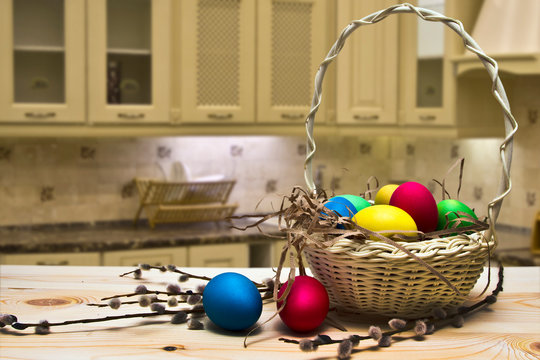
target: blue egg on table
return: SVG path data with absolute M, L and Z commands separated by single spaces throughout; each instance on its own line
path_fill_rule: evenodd
M 259 291 L 253 282 L 243 275 L 232 272 L 227 272 L 218 275 L 208 282 L 203 293 L 203 303 L 204 309 L 209 319 L 218 326 L 224 329 L 233 331 L 247 329 L 256 323 L 262 312 L 262 299 Z

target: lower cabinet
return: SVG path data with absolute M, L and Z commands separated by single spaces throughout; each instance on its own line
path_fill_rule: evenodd
M 142 263 L 158 266 L 173 264 L 179 267 L 234 267 L 238 268 L 249 267 L 259 267 L 276 266 L 279 261 L 279 255 L 284 242 L 265 241 L 254 243 L 240 243 L 197 245 L 177 247 L 154 248 L 98 252 L 68 253 L 37 253 L 0 255 L 0 264 L 11 265 L 63 265 L 86 266 L 136 266 Z
M 0 264 L 13 265 L 64 265 L 87 266 L 97 266 L 101 264 L 99 252 L 87 252 L 83 253 L 34 253 L 22 254 L 4 255 L 0 256 Z
M 236 244 L 203 245 L 193 246 L 188 247 L 188 257 L 189 259 L 188 266 L 193 267 L 249 267 L 249 245 L 246 243 L 240 243 Z
M 155 266 L 159 266 L 173 264 L 179 267 L 187 266 L 187 247 L 176 247 L 172 248 L 163 248 L 145 249 L 121 251 L 115 251 L 105 252 L 103 256 L 103 266 L 136 266 L 141 263 L 146 263 Z

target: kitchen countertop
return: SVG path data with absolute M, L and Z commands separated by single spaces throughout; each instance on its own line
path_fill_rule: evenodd
M 122 222 L 99 224 L 91 226 L 87 224 L 70 224 L 53 226 L 0 228 L 0 252 L 5 254 L 26 253 L 79 252 L 122 250 L 206 244 L 245 242 L 260 240 L 268 235 L 280 235 L 277 226 L 265 223 L 260 226 L 262 233 L 256 228 L 249 228 L 244 231 L 231 228 L 231 224 L 225 221 L 219 222 L 186 223 L 172 224 L 160 224 L 153 229 L 142 223 L 135 228 L 130 221 Z M 234 224 L 238 226 L 253 224 L 256 220 L 235 220 Z
M 145 221 L 140 221 L 136 228 L 131 221 L 122 221 L 99 223 L 93 225 L 81 223 L 23 227 L 19 226 L 7 227 L 0 227 L 0 252 L 4 254 L 71 252 L 85 252 L 127 250 L 207 244 L 220 244 L 259 241 L 262 239 L 271 240 L 273 236 L 282 236 L 278 229 L 274 218 L 260 225 L 262 232 L 255 228 L 250 228 L 243 231 L 231 228 L 231 224 L 225 221 L 215 222 L 159 224 L 152 230 Z M 498 230 L 499 240 L 499 245 L 496 250 L 496 254 L 505 265 L 516 266 L 527 266 L 540 265 L 540 257 L 534 257 L 527 246 L 530 240 L 530 233 L 511 231 L 503 226 Z M 253 223 L 258 219 L 252 218 L 234 220 L 234 224 L 238 226 L 245 226 Z
M 321 346 L 315 353 L 300 352 L 298 345 L 278 341 L 281 336 L 298 340 L 304 337 L 313 338 L 318 332 L 336 339 L 346 338 L 352 334 L 365 335 L 370 324 L 388 328 L 382 320 L 369 317 L 333 314 L 334 318 L 347 328 L 349 332 L 342 332 L 324 323 L 317 331 L 304 335 L 289 331 L 276 316 L 249 337 L 247 349 L 242 346 L 246 331 L 234 332 L 221 330 L 204 318 L 205 330 L 188 330 L 186 324 L 172 325 L 169 320 L 170 314 L 149 318 L 127 318 L 111 321 L 51 327 L 51 334 L 35 336 L 32 328 L 20 331 L 7 326 L 0 330 L 0 358 L 35 359 L 108 359 L 112 358 L 147 359 L 157 358 L 208 359 L 336 359 L 337 344 Z M 504 291 L 499 294 L 496 303 L 467 317 L 462 328 L 446 327 L 420 339 L 410 332 L 405 332 L 394 338 L 389 348 L 378 348 L 372 339 L 364 340 L 353 350 L 352 359 L 451 359 L 489 359 L 508 358 L 531 359 L 540 357 L 540 267 L 508 267 L 504 274 Z M 154 271 L 143 272 L 142 280 L 117 275 L 133 269 L 124 267 L 75 267 L 37 266 L 2 265 L 0 269 L 0 313 L 16 314 L 20 322 L 36 322 L 45 319 L 51 322 L 142 312 L 149 312 L 135 305 L 123 305 L 117 310 L 87 306 L 88 303 L 100 303 L 103 297 L 130 292 L 142 282 L 150 289 L 161 289 L 177 278 L 177 274 Z M 210 268 L 182 268 L 192 274 L 214 276 L 225 271 L 237 271 L 257 281 L 273 275 L 271 268 L 230 269 Z M 267 303 L 259 320 L 260 325 L 274 314 L 275 303 Z M 182 285 L 183 290 L 194 288 L 203 281 L 192 279 Z M 485 271 L 472 293 L 476 295 L 485 284 L 486 276 Z M 495 287 L 497 271 L 493 271 L 491 288 Z

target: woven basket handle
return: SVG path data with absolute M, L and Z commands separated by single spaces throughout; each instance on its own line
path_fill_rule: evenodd
M 321 103 L 322 91 L 322 83 L 327 67 L 337 56 L 343 47 L 346 40 L 352 32 L 361 26 L 375 24 L 392 14 L 401 13 L 414 13 L 424 20 L 444 23 L 462 37 L 466 48 L 476 54 L 485 67 L 492 81 L 492 93 L 504 112 L 505 138 L 500 146 L 500 154 L 502 165 L 502 176 L 497 196 L 488 204 L 488 219 L 491 231 L 500 211 L 502 200 L 509 194 L 511 187 L 510 171 L 513 145 L 513 138 L 518 126 L 511 112 L 508 100 L 502 83 L 498 74 L 498 65 L 493 59 L 485 54 L 471 36 L 465 31 L 461 22 L 443 15 L 437 12 L 407 4 L 393 5 L 388 8 L 371 14 L 361 19 L 353 21 L 344 29 L 324 60 L 320 65 L 315 78 L 315 88 L 310 112 L 306 120 L 307 146 L 307 153 L 304 165 L 305 173 L 305 179 L 308 189 L 315 195 L 316 187 L 313 180 L 312 163 L 316 147 L 313 135 L 314 117 Z M 488 234 L 488 238 L 492 235 Z

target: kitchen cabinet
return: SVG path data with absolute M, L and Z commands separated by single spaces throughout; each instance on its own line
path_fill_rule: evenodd
M 395 0 L 178 0 L 37 0 L 0 0 L 0 130 L 3 136 L 55 137 L 60 136 L 164 136 L 194 134 L 246 134 L 305 135 L 302 126 L 283 126 L 289 124 L 303 124 L 310 107 L 316 70 L 340 32 L 351 21 L 399 2 Z M 395 14 L 376 24 L 363 26 L 349 37 L 342 51 L 325 76 L 321 107 L 315 123 L 324 125 L 316 131 L 347 134 L 406 135 L 422 133 L 467 136 L 501 136 L 503 132 L 500 109 L 490 93 L 490 80 L 478 60 L 465 55 L 462 39 L 442 24 L 423 21 L 413 14 Z M 417 0 L 413 4 L 433 9 L 462 21 L 467 31 L 471 34 L 485 0 Z M 538 54 L 502 54 L 502 78 L 508 93 L 539 67 L 528 62 L 538 58 Z
M 179 90 L 181 119 L 182 123 L 211 123 L 215 124 L 264 122 L 275 123 L 303 123 L 309 111 L 313 89 L 313 78 L 318 64 L 324 57 L 327 46 L 328 2 L 321 0 L 266 0 L 262 1 L 232 0 L 200 0 L 196 1 L 183 1 L 180 10 L 180 52 L 176 65 L 181 64 L 177 80 L 182 84 Z
M 453 97 L 455 93 L 455 80 L 449 56 L 450 43 L 448 41 L 449 37 L 459 37 L 443 23 L 426 21 L 413 14 L 402 15 L 399 29 L 400 54 L 400 83 L 399 87 L 400 117 L 400 124 L 426 127 L 441 126 L 453 126 L 455 122 Z M 412 3 L 415 5 L 447 15 L 444 0 L 419 0 Z
M 51 0 L 46 2 L 37 0 L 0 0 L 0 66 L 0 122 L 19 123 L 81 123 L 85 121 L 85 13 L 85 0 Z
M 165 266 L 169 264 L 173 264 L 177 266 L 187 266 L 187 247 L 174 247 L 172 248 L 160 248 L 140 249 L 117 251 L 108 251 L 103 254 L 103 266 L 137 266 L 138 264 L 145 263 L 155 266 Z
M 36 253 L 20 254 L 0 255 L 0 264 L 11 265 L 63 265 L 92 266 L 97 266 L 101 265 L 100 252 L 84 252 L 82 253 Z
M 314 87 L 314 78 L 319 65 L 330 48 L 327 38 L 329 30 L 332 3 L 324 0 L 261 0 L 258 3 L 257 18 L 257 122 L 303 124 L 310 110 Z M 317 123 L 325 122 L 325 101 L 318 113 Z
M 337 124 L 372 125 L 395 125 L 397 121 L 398 71 L 398 16 L 394 15 L 376 24 L 362 26 L 349 37 L 346 44 L 337 58 L 337 105 Z M 396 3 L 395 1 L 365 0 L 347 0 L 338 2 L 338 31 L 342 30 L 350 21 L 361 18 Z
M 93 0 L 87 2 L 88 26 L 88 118 L 90 123 L 165 123 L 169 122 L 170 84 L 169 80 L 170 68 L 170 43 L 171 5 L 169 0 Z
M 458 137 L 499 137 L 504 136 L 503 112 L 491 93 L 491 80 L 482 63 L 476 56 L 465 49 L 462 38 L 442 23 L 431 23 L 417 19 L 413 16 L 403 16 L 403 21 L 400 25 L 400 43 L 403 50 L 400 55 L 400 115 L 402 124 L 430 128 L 453 128 Z M 457 0 L 417 0 L 415 4 L 444 14 L 461 21 L 466 31 L 474 36 L 474 31 L 484 0 L 461 1 Z M 494 57 L 501 65 L 499 73 L 507 93 L 511 96 L 513 88 L 518 86 L 519 80 L 510 70 L 505 59 Z M 522 65 L 518 65 L 514 68 L 529 68 L 526 60 Z M 497 31 L 497 24 L 493 23 L 493 34 Z M 482 48 L 481 39 L 474 38 Z M 492 56 L 487 50 L 486 55 Z
M 169 121 L 170 23 L 170 0 L 53 0 L 46 2 L 35 0 L 1 0 L 0 9 L 2 28 L 0 32 L 0 48 L 3 54 L 14 54 L 0 57 L 0 71 L 4 80 L 0 84 L 0 121 L 6 122 L 53 123 L 150 123 Z
M 364 128 L 380 125 L 386 126 L 383 131 L 405 130 L 412 125 L 417 129 L 438 126 L 450 127 L 454 124 L 452 103 L 453 85 L 450 62 L 445 55 L 447 45 L 445 41 L 446 31 L 443 24 L 427 22 L 414 14 L 393 14 L 380 22 L 362 26 L 351 35 L 337 58 L 337 125 L 354 125 Z M 390 0 L 382 1 L 349 0 L 337 2 L 338 27 L 344 27 L 349 21 L 362 18 L 399 2 Z M 420 0 L 413 4 L 444 13 L 444 0 Z
M 255 88 L 255 15 L 256 2 L 252 0 L 194 0 L 181 2 L 179 22 L 180 28 L 180 43 L 173 46 L 182 48 L 175 65 L 180 67 L 179 76 L 176 80 L 180 83 L 181 115 L 182 122 L 217 123 L 244 122 L 253 122 L 255 105 L 253 96 Z
M 206 245 L 190 246 L 188 249 L 188 266 L 193 267 L 249 267 L 249 245 L 246 243 L 240 243 L 236 244 L 224 244 Z

